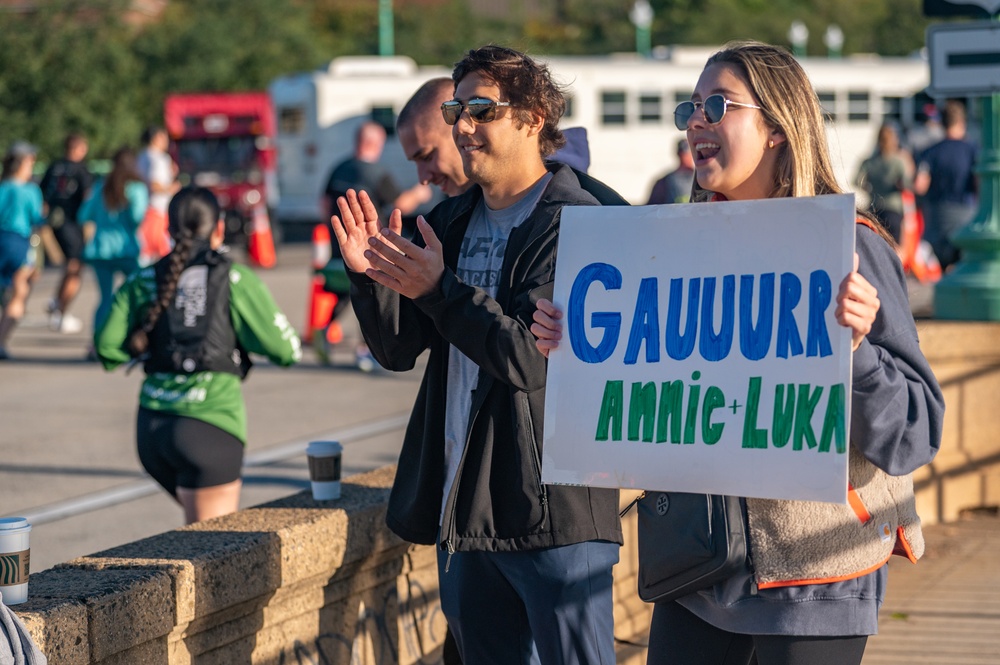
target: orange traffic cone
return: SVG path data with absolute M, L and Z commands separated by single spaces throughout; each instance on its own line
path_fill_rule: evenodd
M 330 321 L 337 299 L 336 295 L 325 290 L 325 278 L 321 275 L 315 275 L 312 280 L 306 328 L 302 337 L 308 343 L 312 342 L 314 332 L 325 328 Z
M 332 257 L 332 242 L 329 227 L 324 223 L 315 224 L 312 235 L 312 267 L 316 270 L 321 270 L 325 267 Z
M 901 231 L 901 236 L 898 251 L 905 271 L 912 271 L 922 233 L 918 210 L 916 204 L 914 194 L 910 191 L 902 191 L 901 196 L 903 204 L 903 221 Z
M 309 344 L 312 340 L 314 331 L 324 329 L 330 321 L 337 299 L 336 295 L 325 290 L 325 277 L 318 273 L 329 261 L 332 255 L 332 245 L 329 229 L 326 224 L 320 223 L 314 227 L 312 238 L 313 247 L 312 266 L 315 273 L 312 282 L 310 295 L 306 328 L 302 337 Z
M 276 263 L 276 256 L 272 233 L 265 205 L 259 205 L 254 208 L 250 235 L 248 239 L 248 255 L 252 264 L 264 268 L 272 268 Z

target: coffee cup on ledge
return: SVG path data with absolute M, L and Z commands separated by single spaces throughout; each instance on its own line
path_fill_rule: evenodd
M 334 441 L 313 441 L 308 444 L 307 455 L 312 491 L 313 499 L 319 501 L 331 500 L 340 498 L 341 492 L 341 470 L 342 448 L 341 443 Z
M 2 517 L 0 521 L 0 592 L 3 604 L 9 606 L 27 601 L 30 556 L 29 539 L 30 525 L 24 517 Z

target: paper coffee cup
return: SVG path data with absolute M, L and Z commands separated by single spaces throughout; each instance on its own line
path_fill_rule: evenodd
M 0 594 L 5 605 L 21 604 L 27 600 L 30 556 L 29 539 L 30 526 L 26 518 L 19 517 L 0 517 Z
M 335 441 L 316 441 L 308 443 L 307 454 L 313 498 L 317 501 L 339 499 L 341 492 L 340 482 L 341 476 L 342 445 Z

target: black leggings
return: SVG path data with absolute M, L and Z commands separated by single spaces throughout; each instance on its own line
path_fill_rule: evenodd
M 193 418 L 164 413 L 139 407 L 137 419 L 137 441 L 139 458 L 144 468 L 166 491 L 175 497 L 177 487 L 194 489 L 212 487 L 229 483 L 240 478 L 244 449 L 242 442 L 235 436 L 215 426 Z
M 647 665 L 749 665 L 753 663 L 760 665 L 860 665 L 868 636 L 816 637 L 735 634 L 713 627 L 674 601 L 655 604 L 651 623 Z

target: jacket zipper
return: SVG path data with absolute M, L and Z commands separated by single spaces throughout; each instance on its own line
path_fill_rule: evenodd
M 543 524 L 547 513 L 547 492 L 544 485 L 541 480 L 541 463 L 537 444 L 534 436 L 533 421 L 526 393 L 518 392 L 519 400 L 523 402 L 527 421 L 526 426 L 527 430 L 526 435 L 527 441 L 531 448 L 531 456 L 534 468 L 535 478 L 538 484 L 540 494 L 538 497 L 542 510 L 542 518 Z
M 447 537 L 442 544 L 448 554 L 444 570 L 445 574 L 449 573 L 451 557 L 456 552 L 454 540 L 457 536 L 457 529 L 455 525 L 455 519 L 457 512 L 457 496 L 465 461 L 474 424 L 482 407 L 481 403 L 477 409 L 472 413 L 466 435 L 466 441 L 449 498 Z M 547 495 L 541 482 L 540 463 L 532 429 L 529 441 L 532 447 L 532 457 L 535 468 L 536 478 L 541 489 L 540 501 L 543 509 L 543 520 L 547 510 Z M 517 262 L 532 242 L 526 242 L 521 251 L 513 257 L 513 262 L 508 273 L 508 291 L 513 289 L 513 280 L 516 270 Z M 509 303 L 505 302 L 500 304 L 504 312 L 508 309 Z M 506 258 L 501 267 L 501 273 L 505 272 Z M 531 422 L 530 408 L 527 412 L 530 426 Z M 497 293 L 497 303 L 501 293 Z M 463 215 L 469 211 L 462 211 Z M 514 233 L 518 232 L 515 227 Z
M 482 405 L 478 406 L 471 415 L 467 429 L 465 443 L 448 500 L 447 509 L 447 537 L 442 543 L 448 554 L 444 572 L 448 573 L 450 569 L 450 562 L 453 555 L 456 551 L 454 541 L 457 535 L 457 530 L 455 523 L 457 512 L 457 497 L 473 428 Z M 477 392 L 479 387 L 477 381 Z

